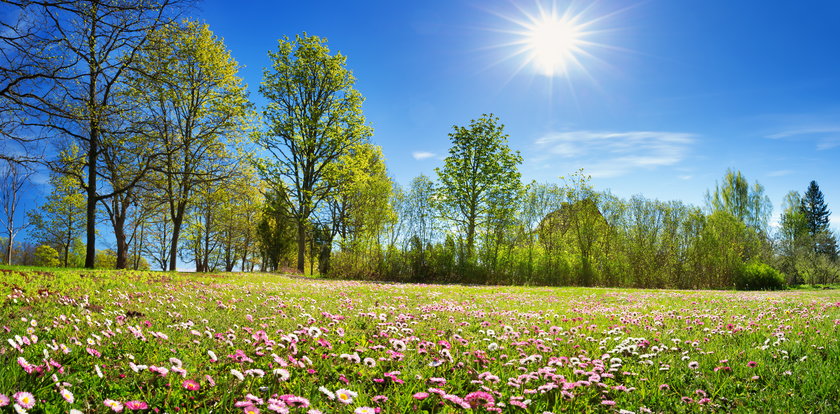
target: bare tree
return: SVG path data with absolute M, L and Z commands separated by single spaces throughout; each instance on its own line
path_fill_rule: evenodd
M 25 221 L 21 224 L 15 226 L 15 219 L 20 202 L 20 194 L 22 189 L 26 185 L 34 171 L 30 169 L 27 169 L 12 161 L 6 160 L 6 164 L 0 175 L 0 204 L 2 204 L 3 214 L 1 218 L 7 237 L 5 262 L 10 265 L 12 262 L 13 246 L 14 238 L 18 232 L 27 227 L 28 223 Z
M 118 141 L 108 139 L 121 133 L 109 129 L 123 113 L 123 109 L 115 99 L 121 80 L 134 63 L 138 50 L 143 46 L 152 30 L 172 20 L 174 10 L 178 10 L 188 0 L 59 0 L 47 1 L 28 0 L 10 1 L 5 4 L 16 7 L 21 15 L 30 16 L 33 28 L 13 41 L 15 51 L 18 55 L 16 62 L 36 74 L 36 78 L 22 78 L 13 85 L 13 101 L 19 109 L 16 115 L 22 128 L 49 135 L 68 137 L 84 151 L 84 179 L 78 181 L 86 196 L 86 250 L 85 267 L 94 267 L 96 230 L 96 203 L 126 191 L 135 185 L 138 180 L 128 180 L 122 187 L 99 189 L 101 175 L 98 169 L 104 149 Z

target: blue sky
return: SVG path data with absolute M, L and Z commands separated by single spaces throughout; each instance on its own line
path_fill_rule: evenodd
M 705 192 L 731 167 L 764 185 L 778 215 L 783 196 L 790 190 L 804 191 L 810 180 L 817 179 L 831 209 L 840 207 L 840 54 L 836 53 L 840 30 L 840 3 L 827 1 L 802 4 L 766 1 L 726 1 L 676 2 L 666 0 L 578 2 L 489 1 L 243 2 L 232 7 L 230 1 L 203 1 L 196 14 L 221 36 L 243 68 L 241 72 L 257 105 L 264 103 L 257 90 L 268 55 L 280 37 L 306 32 L 328 38 L 329 47 L 346 55 L 365 99 L 364 112 L 375 131 L 374 142 L 382 146 L 391 175 L 404 186 L 420 172 L 431 176 L 447 152 L 452 124 L 463 125 L 485 113 L 495 113 L 506 126 L 510 145 L 525 157 L 521 170 L 525 180 L 552 181 L 581 167 L 594 177 L 595 186 L 625 197 L 640 193 L 650 198 L 677 199 L 700 206 Z M 539 8 L 577 15 L 586 25 L 581 63 L 560 76 L 545 76 L 509 43 L 522 39 L 520 21 L 539 14 Z

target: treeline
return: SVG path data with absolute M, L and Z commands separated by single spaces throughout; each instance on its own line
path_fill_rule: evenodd
M 17 20 L 3 22 L 0 100 L 2 183 L 4 262 L 25 264 L 175 270 L 179 261 L 191 263 L 197 271 L 292 271 L 334 277 L 430 282 L 705 288 L 773 288 L 785 283 L 832 283 L 838 281 L 836 237 L 828 228 L 829 212 L 815 181 L 804 193 L 789 193 L 779 229 L 768 226 L 771 207 L 762 187 L 732 170 L 708 193 L 705 207 L 633 197 L 627 201 L 593 188 L 582 171 L 554 183 L 523 183 L 519 171 L 523 158 L 508 146 L 504 127 L 494 115 L 484 115 L 466 125 L 452 127 L 450 153 L 434 177 L 419 176 L 403 189 L 389 177 L 381 149 L 370 141 L 374 131 L 363 116 L 362 101 L 345 56 L 329 51 L 325 39 L 305 34 L 279 40 L 258 90 L 268 104 L 261 109 L 252 104 L 231 53 L 208 26 L 185 17 L 191 2 L 176 0 L 112 0 L 9 3 Z M 50 170 L 50 195 L 23 219 L 18 207 L 37 163 Z M 112 248 L 97 251 L 97 239 L 108 241 Z M 24 230 L 28 237 L 24 244 L 15 239 Z

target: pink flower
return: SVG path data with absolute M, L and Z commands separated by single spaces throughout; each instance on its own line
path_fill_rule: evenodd
M 133 400 L 131 401 L 127 401 L 124 406 L 130 410 L 143 410 L 148 409 L 148 405 L 146 402 Z
M 463 399 L 469 403 L 472 408 L 476 408 L 477 406 L 495 402 L 493 395 L 486 392 L 482 391 L 478 391 L 467 394 Z
M 17 404 L 26 409 L 31 409 L 35 404 L 36 400 L 33 394 L 26 392 L 16 392 L 13 396 Z
M 753 361 L 749 361 L 747 365 L 750 367 L 755 367 L 759 364 L 757 362 Z
M 601 400 L 601 405 L 612 406 L 616 405 L 616 402 L 611 400 L 603 400 L 602 402 Z
M 251 405 L 244 407 L 243 412 L 245 414 L 260 414 L 260 410 L 255 406 L 254 405 Z
M 671 387 L 667 384 L 661 384 L 659 387 L 660 390 L 669 390 L 670 388 Z
M 423 400 L 429 397 L 430 394 L 425 392 L 418 392 L 413 395 L 413 398 L 419 400 Z
M 9 397 L 3 394 L 0 394 L 0 407 L 2 407 L 7 405 L 11 402 L 10 401 Z
M 200 390 L 201 387 L 200 387 L 199 383 L 193 380 L 184 380 L 182 386 L 186 389 L 192 391 L 196 391 Z
M 374 408 L 368 407 L 359 407 L 354 410 L 354 414 L 374 414 L 375 412 Z
M 123 408 L 124 408 L 123 404 L 118 401 L 109 399 L 107 399 L 103 401 L 103 402 L 105 406 L 110 408 L 112 411 L 117 412 L 122 412 Z

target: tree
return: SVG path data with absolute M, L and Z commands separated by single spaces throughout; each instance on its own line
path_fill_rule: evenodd
M 78 191 L 78 187 L 72 177 L 53 172 L 50 178 L 50 182 L 53 187 L 45 202 L 38 211 L 29 211 L 29 219 L 33 227 L 31 236 L 45 244 L 56 246 L 62 257 L 61 263 L 66 268 L 69 264 L 69 259 L 71 248 L 75 240 L 82 236 L 85 226 L 85 195 Z
M 37 266 L 54 267 L 59 266 L 58 253 L 54 248 L 47 245 L 42 245 L 37 247 L 35 251 L 35 262 Z
M 261 259 L 263 271 L 276 271 L 284 262 L 285 257 L 291 254 L 295 240 L 293 236 L 295 224 L 290 214 L 286 199 L 282 192 L 286 190 L 282 187 L 271 189 L 265 196 L 265 199 L 257 225 L 256 233 Z
M 16 85 L 16 90 L 23 91 L 13 97 L 21 109 L 21 126 L 72 139 L 84 153 L 84 179 L 78 182 L 86 196 L 86 267 L 93 268 L 95 263 L 96 211 L 98 203 L 126 190 L 135 183 L 129 182 L 128 187 L 112 188 L 103 193 L 99 187 L 100 174 L 98 170 L 103 149 L 111 144 L 106 137 L 120 134 L 111 128 L 118 124 L 113 121 L 123 115 L 121 106 L 114 100 L 120 83 L 153 29 L 168 21 L 168 11 L 183 2 L 176 0 L 103 0 L 97 1 L 70 0 L 61 2 L 33 1 L 6 1 L 34 20 L 45 23 L 34 35 L 17 40 L 15 52 L 23 54 L 21 60 L 30 65 L 38 76 Z
M 346 57 L 339 53 L 331 54 L 325 39 L 304 34 L 296 36 L 293 42 L 286 38 L 279 40 L 277 50 L 268 53 L 273 65 L 264 71 L 264 80 L 259 90 L 269 102 L 263 114 L 269 128 L 261 136 L 259 142 L 271 155 L 273 159 L 260 162 L 260 172 L 271 187 L 280 188 L 282 184 L 288 191 L 281 192 L 297 227 L 297 269 L 303 273 L 307 236 L 306 231 L 311 216 L 319 207 L 322 202 L 332 197 L 337 190 L 326 177 L 330 169 L 355 146 L 366 141 L 373 134 L 362 113 L 362 96 L 354 87 L 355 79 L 346 66 Z
M 249 133 L 251 107 L 243 82 L 237 75 L 239 67 L 221 40 L 212 33 L 207 25 L 191 21 L 185 21 L 178 24 L 168 24 L 154 31 L 146 44 L 138 53 L 133 71 L 127 82 L 131 90 L 130 95 L 139 100 L 144 109 L 145 122 L 153 128 L 147 133 L 148 138 L 155 141 L 163 155 L 148 179 L 163 193 L 169 210 L 168 217 L 172 223 L 168 270 L 175 270 L 181 230 L 195 191 L 199 186 L 224 181 L 233 174 L 242 158 L 239 148 L 241 142 Z
M 477 230 L 488 218 L 493 205 L 492 200 L 503 195 L 518 194 L 521 185 L 518 165 L 522 163 L 522 158 L 518 152 L 511 151 L 507 144 L 507 136 L 504 132 L 504 125 L 500 124 L 497 117 L 485 114 L 477 120 L 471 120 L 469 127 L 453 126 L 454 131 L 449 134 L 452 146 L 442 168 L 435 169 L 441 183 L 439 195 L 446 216 L 462 229 L 466 239 L 465 260 L 472 261 Z
M 724 211 L 729 213 L 754 229 L 763 231 L 766 227 L 772 211 L 772 206 L 769 197 L 765 195 L 763 186 L 756 181 L 751 187 L 748 181 L 740 172 L 728 169 L 721 183 L 716 183 L 714 192 L 706 192 L 706 204 L 710 212 Z
M 830 217 L 831 213 L 824 200 L 824 196 L 816 182 L 812 180 L 809 185 L 801 200 L 800 207 L 800 211 L 804 217 L 806 227 L 808 232 L 812 238 L 812 246 L 815 253 L 826 255 L 833 258 L 837 256 L 837 245 L 836 240 L 830 230 Z
M 11 266 L 13 252 L 14 238 L 21 230 L 25 229 L 28 225 L 25 221 L 21 224 L 15 225 L 16 214 L 21 200 L 20 195 L 21 191 L 27 183 L 34 171 L 26 169 L 19 164 L 6 160 L 5 167 L 0 174 L 0 205 L 2 205 L 3 215 L 0 219 L 6 232 L 6 254 L 4 258 L 6 264 Z

